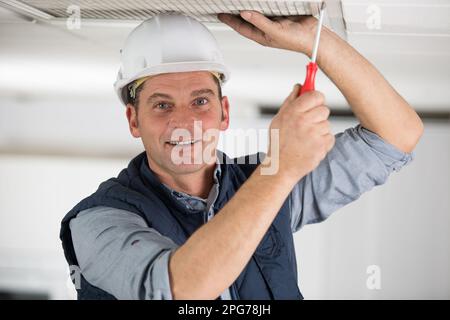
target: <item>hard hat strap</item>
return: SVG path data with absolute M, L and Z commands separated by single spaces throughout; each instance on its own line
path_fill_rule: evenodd
M 130 97 L 134 99 L 136 98 L 136 91 L 138 87 L 142 85 L 145 81 L 151 77 L 152 76 L 148 76 L 136 80 L 130 84 L 129 83 L 128 88 L 130 95 Z

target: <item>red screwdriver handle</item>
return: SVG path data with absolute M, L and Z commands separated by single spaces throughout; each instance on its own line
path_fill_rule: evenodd
M 299 95 L 301 95 L 306 92 L 315 90 L 315 78 L 318 67 L 316 63 L 312 62 L 311 62 L 306 66 L 307 71 L 304 83 L 301 88 Z

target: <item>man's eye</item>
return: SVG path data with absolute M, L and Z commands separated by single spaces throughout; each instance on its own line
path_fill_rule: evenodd
M 164 102 L 155 104 L 155 108 L 159 110 L 166 110 L 170 108 L 170 104 L 166 103 L 162 103 Z
M 198 105 L 204 105 L 208 103 L 208 99 L 206 98 L 199 98 L 195 100 L 195 104 Z

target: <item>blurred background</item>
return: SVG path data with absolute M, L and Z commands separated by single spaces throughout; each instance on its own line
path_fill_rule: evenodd
M 101 182 L 118 174 L 134 156 L 143 151 L 142 143 L 130 135 L 123 107 L 112 88 L 119 66 L 119 51 L 127 34 L 138 24 L 137 20 L 82 19 L 78 28 L 69 27 L 65 19 L 51 19 L 29 5 L 40 1 L 0 1 L 0 299 L 74 299 L 75 292 L 70 281 L 59 238 L 59 228 L 62 217 L 83 198 L 94 192 Z M 425 133 L 415 151 L 415 160 L 399 172 L 392 174 L 389 181 L 337 212 L 321 224 L 307 226 L 295 235 L 301 292 L 308 299 L 450 299 L 450 0 L 397 0 L 383 1 L 343 0 L 341 10 L 345 36 L 350 44 L 368 58 L 419 113 L 425 124 Z M 272 117 L 295 83 L 303 82 L 307 58 L 297 53 L 267 48 L 243 38 L 224 25 L 210 22 L 208 26 L 217 38 L 231 72 L 231 79 L 222 90 L 231 102 L 231 129 L 267 128 Z M 343 96 L 323 74 L 319 72 L 315 88 L 325 93 L 332 112 L 331 120 L 335 134 L 357 124 Z M 224 133 L 220 148 L 232 156 L 266 150 L 266 140 L 243 151 L 233 147 L 233 138 Z M 86 1 L 70 1 L 83 11 Z M 59 1 L 66 7 L 68 1 Z

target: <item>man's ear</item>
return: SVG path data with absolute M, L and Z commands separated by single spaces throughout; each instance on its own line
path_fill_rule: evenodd
M 137 112 L 134 106 L 130 104 L 127 104 L 126 109 L 126 115 L 128 120 L 130 132 L 133 137 L 138 138 L 140 137 L 140 134 L 138 121 Z
M 229 102 L 227 96 L 223 96 L 221 101 L 222 113 L 222 117 L 219 129 L 222 131 L 224 131 L 228 129 L 229 125 Z

